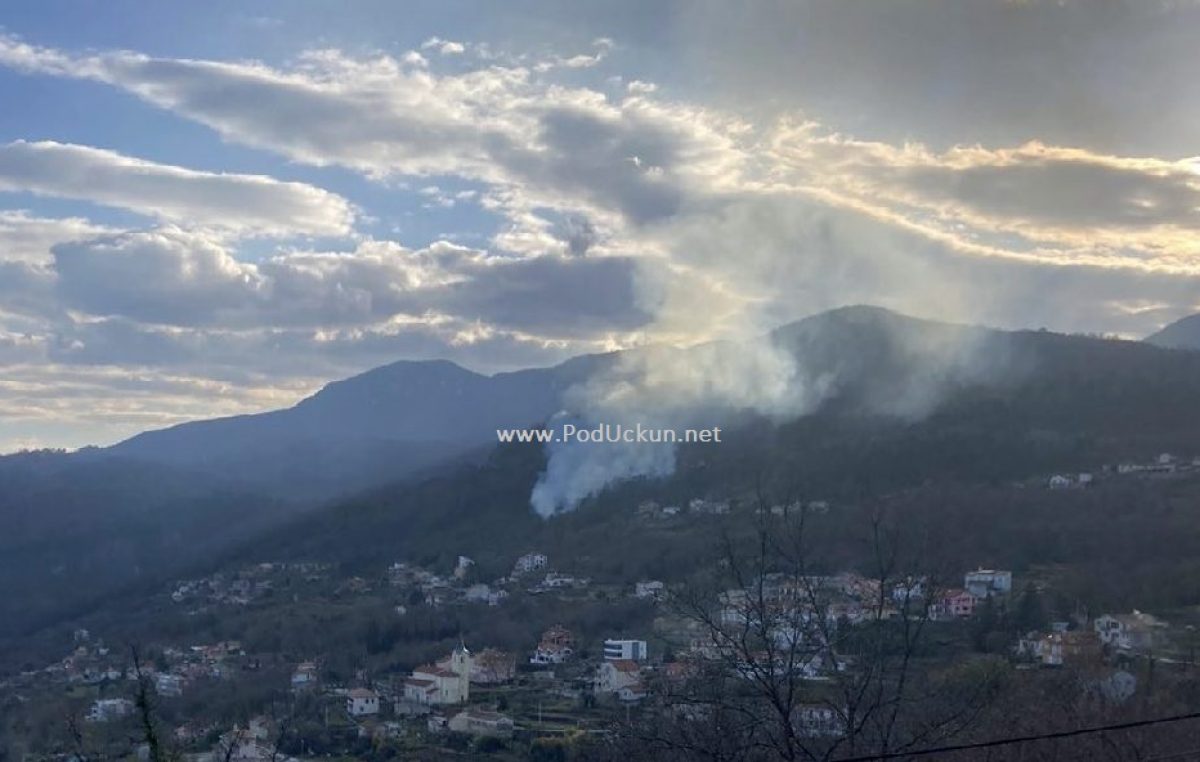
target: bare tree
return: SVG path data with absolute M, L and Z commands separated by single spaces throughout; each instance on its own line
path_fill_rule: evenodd
M 624 757 L 638 747 L 659 758 L 827 760 L 867 753 L 889 754 L 917 749 L 950 738 L 967 726 L 993 697 L 994 679 L 985 671 L 962 681 L 947 680 L 922 659 L 922 649 L 939 591 L 936 553 L 902 531 L 881 512 L 874 513 L 864 535 L 867 562 L 861 573 L 833 571 L 821 563 L 821 538 L 810 531 L 811 510 L 799 501 L 771 504 L 759 495 L 753 531 L 727 530 L 721 535 L 719 561 L 711 574 L 670 597 L 671 609 L 692 635 L 683 650 L 689 663 L 684 679 L 660 681 L 655 705 L 618 735 Z
M 141 727 L 142 740 L 147 746 L 150 762 L 174 762 L 176 756 L 169 751 L 159 735 L 157 722 L 154 715 L 152 691 L 149 675 L 143 670 L 137 646 L 131 646 L 131 652 L 135 677 L 137 682 L 135 701 Z
M 82 731 L 80 727 L 77 715 L 73 711 L 68 713 L 65 720 L 68 739 L 72 750 L 72 755 L 74 762 L 90 762 L 91 758 L 87 751 Z

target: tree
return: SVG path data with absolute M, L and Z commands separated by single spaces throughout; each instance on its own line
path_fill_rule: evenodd
M 693 636 L 687 647 L 687 677 L 679 682 L 668 680 L 657 686 L 657 704 L 621 730 L 613 750 L 625 758 L 737 760 L 765 759 L 826 760 L 861 754 L 905 752 L 943 741 L 962 731 L 993 698 L 999 672 L 986 664 L 965 679 L 961 673 L 934 670 L 922 662 L 931 609 L 938 592 L 937 555 L 880 510 L 873 515 L 864 537 L 871 561 L 864 574 L 831 574 L 821 561 L 822 536 L 810 530 L 810 515 L 797 501 L 778 509 L 759 497 L 756 525 L 748 537 L 727 530 L 721 537 L 720 563 L 706 579 L 698 579 L 671 599 L 671 607 Z

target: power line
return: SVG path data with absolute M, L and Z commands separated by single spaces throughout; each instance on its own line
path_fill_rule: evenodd
M 1175 760 L 1188 758 L 1195 759 L 1200 759 L 1200 748 L 1193 749 L 1145 758 L 1144 762 L 1159 762 L 1167 760 Z
M 905 759 L 941 753 L 972 750 L 1045 740 L 1050 740 L 1074 737 L 1108 731 L 1124 730 L 1155 725 L 1165 724 L 1200 718 L 1200 711 L 1187 714 L 1090 727 L 1040 734 L 1007 737 L 978 742 L 943 746 L 911 751 L 882 753 L 843 758 L 835 762 L 875 762 L 892 759 Z

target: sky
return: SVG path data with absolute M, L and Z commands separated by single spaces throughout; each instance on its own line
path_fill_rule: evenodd
M 581 353 L 742 337 L 839 305 L 869 303 L 924 317 L 998 326 L 1141 336 L 1200 308 L 1200 51 L 1200 5 L 1185 0 L 830 0 L 815 2 L 507 2 L 41 2 L 5 2 L 0 23 L 0 451 L 107 443 L 179 421 L 286 407 L 329 381 L 399 359 L 448 358 L 480 373 L 551 364 Z

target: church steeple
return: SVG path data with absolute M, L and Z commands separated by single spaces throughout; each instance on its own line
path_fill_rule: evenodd
M 469 698 L 470 682 L 470 676 L 472 664 L 472 658 L 461 635 L 459 646 L 455 648 L 451 655 L 451 671 L 458 675 L 460 701 L 466 702 Z

